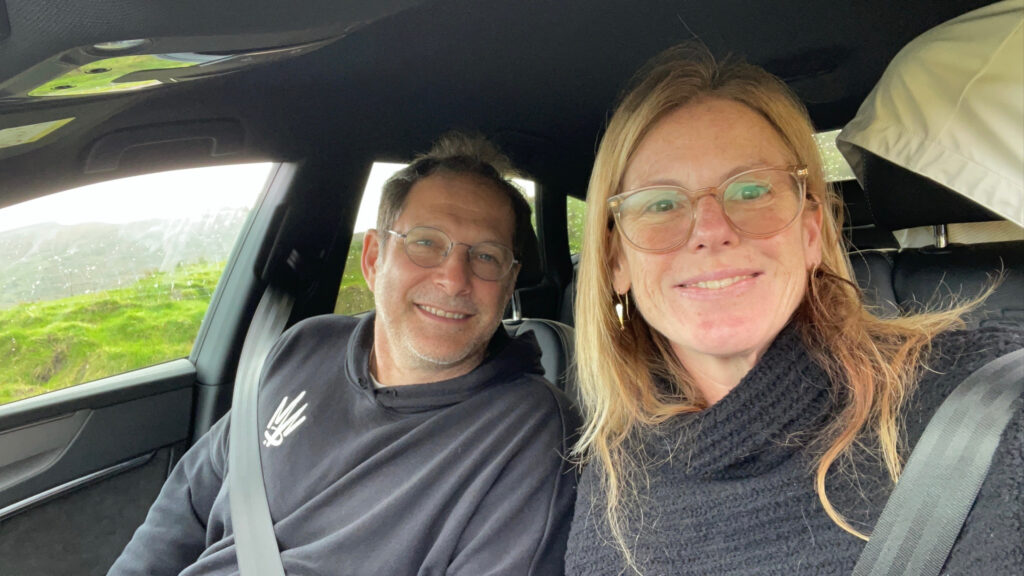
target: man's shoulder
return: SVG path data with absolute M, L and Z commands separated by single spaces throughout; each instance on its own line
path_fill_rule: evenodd
M 264 386 L 287 386 L 297 380 L 304 380 L 310 378 L 321 379 L 326 375 L 325 371 L 341 370 L 348 355 L 349 342 L 360 327 L 360 319 L 336 315 L 323 315 L 306 319 L 289 328 L 278 340 L 268 355 L 264 370 Z
M 286 331 L 281 338 L 288 339 L 304 339 L 325 337 L 346 337 L 351 334 L 360 323 L 360 318 L 335 314 L 324 314 L 305 319 L 297 323 Z
M 333 353 L 337 353 L 337 346 L 345 344 L 358 327 L 361 319 L 351 317 L 331 314 L 326 314 L 305 319 L 288 328 L 281 336 L 270 353 L 270 359 L 297 353 L 304 354 L 314 354 L 322 351 L 329 350 Z
M 541 415 L 545 418 L 558 418 L 566 429 L 572 431 L 579 427 L 582 421 L 579 410 L 567 394 L 540 375 L 532 373 L 523 373 L 517 377 L 486 389 L 486 394 L 490 397 L 485 400 L 497 410 L 509 413 Z M 516 406 L 520 410 L 509 410 L 508 406 Z

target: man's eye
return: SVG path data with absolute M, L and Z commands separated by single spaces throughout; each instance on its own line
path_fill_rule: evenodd
M 414 241 L 414 245 L 421 247 L 428 248 L 434 246 L 434 241 L 430 239 L 418 239 Z
M 772 189 L 771 185 L 767 183 L 749 182 L 738 182 L 730 185 L 725 194 L 726 200 L 743 201 L 756 200 L 761 198 L 770 193 Z
M 501 262 L 502 258 L 501 254 L 493 250 L 485 249 L 475 251 L 475 258 L 480 261 L 489 264 L 497 264 Z

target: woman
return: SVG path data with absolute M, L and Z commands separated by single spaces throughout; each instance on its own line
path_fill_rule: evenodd
M 718 64 L 706 51 L 692 46 L 671 49 L 646 66 L 610 121 L 591 178 L 576 310 L 579 383 L 588 420 L 575 451 L 585 465 L 567 556 L 567 574 L 849 574 L 901 470 L 901 465 L 936 407 L 963 378 L 988 361 L 1024 345 L 1022 334 L 998 330 L 954 331 L 967 307 L 897 319 L 878 319 L 863 307 L 840 238 L 841 201 L 827 187 L 807 112 L 782 82 L 760 69 L 732 59 Z M 950 573 L 1015 570 L 1024 556 L 1021 532 L 1021 453 L 1024 425 L 1019 414 L 1010 424 L 975 507 L 946 567 Z

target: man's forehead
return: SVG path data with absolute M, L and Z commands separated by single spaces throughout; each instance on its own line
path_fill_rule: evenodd
M 439 227 L 443 224 L 459 228 L 468 227 L 489 230 L 496 240 L 511 241 L 514 229 L 514 215 L 511 199 L 493 183 L 482 177 L 470 174 L 436 173 L 417 181 L 412 187 L 396 222 L 410 226 L 430 225 Z M 445 230 L 452 233 L 458 230 Z

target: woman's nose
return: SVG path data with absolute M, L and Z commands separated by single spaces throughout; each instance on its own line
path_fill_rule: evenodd
M 739 239 L 738 235 L 728 221 L 721 203 L 717 196 L 707 193 L 696 200 L 693 227 L 688 244 L 692 249 L 700 249 L 717 246 L 734 245 Z

